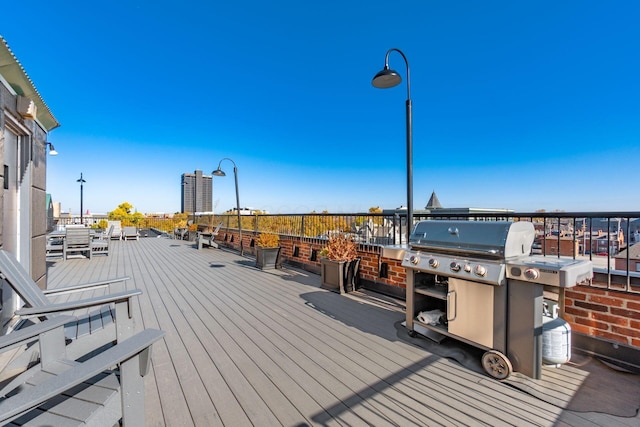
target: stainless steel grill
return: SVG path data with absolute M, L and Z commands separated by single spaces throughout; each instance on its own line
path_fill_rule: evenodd
M 571 287 L 592 277 L 591 262 L 570 259 L 531 256 L 531 248 L 536 234 L 531 222 L 503 222 L 443 221 L 431 220 L 417 222 L 410 239 L 410 249 L 404 252 L 402 264 L 407 270 L 407 306 L 406 325 L 412 337 L 419 333 L 437 341 L 449 336 L 487 350 L 481 362 L 488 374 L 499 379 L 505 379 L 514 370 L 534 378 L 541 377 L 542 353 L 543 293 L 545 289 Z

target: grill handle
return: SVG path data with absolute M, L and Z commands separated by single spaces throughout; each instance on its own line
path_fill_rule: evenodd
M 457 303 L 456 292 L 454 291 L 448 291 L 447 296 L 447 321 L 450 322 L 455 320 L 457 315 L 456 309 Z

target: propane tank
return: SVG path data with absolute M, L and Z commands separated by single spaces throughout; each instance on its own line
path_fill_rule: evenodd
M 547 315 L 543 315 L 542 357 L 544 365 L 559 365 L 569 362 L 571 355 L 571 329 L 569 324 L 563 319 L 559 317 L 555 318 Z

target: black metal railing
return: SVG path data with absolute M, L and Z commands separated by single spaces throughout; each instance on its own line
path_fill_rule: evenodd
M 565 256 L 592 260 L 597 275 L 601 275 L 607 287 L 633 292 L 640 292 L 640 252 L 631 249 L 634 244 L 640 243 L 640 212 L 545 212 L 519 213 L 507 211 L 462 213 L 440 212 L 436 210 L 430 212 L 414 212 L 414 221 L 426 220 L 519 221 L 533 221 L 537 233 L 532 252 L 548 256 Z M 348 233 L 361 244 L 375 246 L 406 244 L 406 212 L 399 211 L 392 213 L 348 213 L 268 214 L 240 215 L 240 226 L 244 233 L 272 232 L 293 238 L 314 239 L 326 239 L 334 233 Z M 192 229 L 199 225 L 214 228 L 221 222 L 227 230 L 239 229 L 238 216 L 232 213 L 219 215 L 198 215 Z M 176 228 L 188 226 L 185 221 L 177 221 L 171 218 L 145 218 L 132 225 L 139 227 L 159 230 L 171 234 Z
M 541 212 L 525 213 L 507 212 L 441 213 L 433 211 L 428 213 L 414 212 L 414 221 L 426 220 L 523 221 L 533 222 L 536 230 L 536 236 L 532 252 L 546 256 L 564 256 L 591 260 L 599 283 L 604 283 L 608 289 L 615 289 L 630 292 L 640 292 L 640 249 L 636 256 L 630 247 L 640 242 L 640 212 Z M 359 243 L 370 245 L 390 245 L 406 243 L 406 214 L 396 212 L 392 214 L 373 213 L 329 214 L 246 215 L 242 219 L 242 229 L 256 232 L 269 231 L 296 237 L 313 238 L 326 238 L 334 232 L 350 233 Z M 238 227 L 237 218 L 223 214 L 225 227 L 233 229 Z

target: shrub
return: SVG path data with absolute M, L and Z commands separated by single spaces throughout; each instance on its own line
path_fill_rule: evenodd
M 357 249 L 357 244 L 352 237 L 341 233 L 342 234 L 337 234 L 330 237 L 327 244 L 320 253 L 320 255 L 332 260 L 339 261 L 350 261 L 358 258 Z
M 274 233 L 260 233 L 257 238 L 256 241 L 257 246 L 264 248 L 275 248 L 279 246 L 279 235 Z

